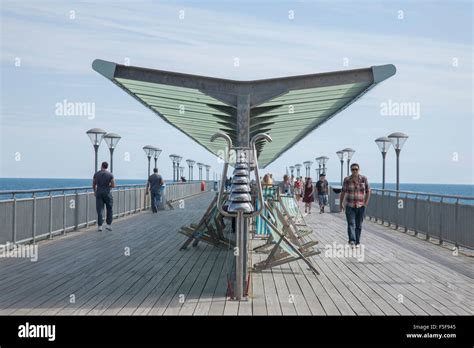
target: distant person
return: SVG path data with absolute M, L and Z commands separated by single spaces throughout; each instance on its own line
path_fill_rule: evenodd
M 181 182 L 186 182 L 186 180 L 184 176 L 181 176 Z
M 93 186 L 94 194 L 96 198 L 96 209 L 98 217 L 97 219 L 98 227 L 98 231 L 102 231 L 103 220 L 103 216 L 104 204 L 106 207 L 106 230 L 112 231 L 111 225 L 113 218 L 113 198 L 111 192 L 111 188 L 114 188 L 116 186 L 113 174 L 107 170 L 108 166 L 108 162 L 103 162 L 101 165 L 101 170 L 95 173 L 93 179 Z
M 280 191 L 282 194 L 286 194 L 291 195 L 292 193 L 292 189 L 290 179 L 288 175 L 284 175 L 283 177 L 283 181 L 280 186 Z
M 359 173 L 359 166 L 356 162 L 350 166 L 351 170 L 351 175 L 345 178 L 344 180 L 340 197 L 340 206 L 341 212 L 345 210 L 345 213 L 348 226 L 348 243 L 352 246 L 360 247 L 360 239 L 362 228 L 362 223 L 365 216 L 365 210 L 370 198 L 370 187 L 367 178 Z
M 305 213 L 311 214 L 311 206 L 313 201 L 314 203 L 314 187 L 312 183 L 312 179 L 310 177 L 306 177 L 306 180 L 304 186 L 304 192 L 303 201 L 305 204 Z
M 295 182 L 294 185 L 294 190 L 297 202 L 298 202 L 301 200 L 302 194 L 302 182 L 300 177 L 297 177 Z
M 265 187 L 271 187 L 273 185 L 273 181 L 271 177 L 271 174 L 267 173 L 268 174 L 265 174 L 262 181 L 262 185 Z
M 158 173 L 158 168 L 153 168 L 153 174 L 149 176 L 147 183 L 146 190 L 146 194 L 151 193 L 151 207 L 153 213 L 157 213 L 161 201 L 161 197 L 162 187 L 164 184 L 163 178 Z
M 320 173 L 320 178 L 316 184 L 316 189 L 318 197 L 318 200 L 320 208 L 320 213 L 324 213 L 325 211 L 325 207 L 328 203 L 328 182 L 327 182 L 325 173 Z

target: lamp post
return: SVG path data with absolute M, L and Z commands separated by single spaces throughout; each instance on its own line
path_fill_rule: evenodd
M 319 156 L 322 166 L 322 173 L 325 174 L 326 172 L 326 164 L 329 159 L 327 156 L 321 156 L 320 158 Z
M 294 176 L 294 171 L 295 167 L 294 166 L 290 166 L 289 168 L 291 173 L 291 176 Z
M 153 146 L 149 145 L 147 145 L 143 147 L 143 149 L 148 159 L 148 173 L 147 178 L 149 177 L 151 173 L 150 172 L 150 162 L 152 157 L 157 149 Z
M 154 160 L 155 164 L 154 168 L 157 168 L 157 162 L 158 158 L 162 151 L 161 149 L 157 148 L 155 148 L 154 155 Z
M 186 161 L 188 165 L 189 169 L 189 171 L 188 180 L 191 181 L 193 180 L 193 167 L 195 163 L 195 161 L 191 159 L 187 159 Z
M 113 170 L 113 153 L 116 146 L 121 138 L 118 134 L 114 133 L 106 133 L 103 138 L 107 144 L 108 147 L 110 151 L 110 171 L 112 174 Z
M 203 163 L 199 162 L 197 163 L 199 170 L 199 181 L 202 181 L 202 169 L 204 165 Z
M 98 152 L 99 146 L 103 138 L 103 137 L 106 133 L 107 132 L 102 129 L 98 128 L 89 129 L 86 133 L 89 137 L 93 145 L 95 153 L 95 172 L 99 171 L 98 170 Z
M 306 177 L 310 177 L 311 176 L 310 173 L 310 169 L 313 162 L 309 161 L 304 161 L 306 162 L 303 162 L 304 167 L 305 165 L 306 173 Z
M 318 157 L 314 159 L 317 161 L 318 165 L 318 172 L 317 177 L 319 178 L 321 171 L 322 164 L 321 163 L 321 157 Z
M 297 177 L 301 176 L 300 175 L 300 170 L 302 166 L 301 164 L 295 164 L 295 167 L 297 171 Z
M 180 180 L 184 175 L 184 166 L 179 166 Z
M 211 167 L 210 165 L 205 165 L 206 171 L 206 181 L 209 181 L 209 171 Z
M 394 148 L 396 153 L 396 190 L 399 191 L 399 158 L 401 150 L 404 144 L 408 137 L 409 136 L 405 134 L 400 132 L 396 132 L 389 135 L 388 137 L 393 145 Z
M 176 181 L 179 181 L 180 177 L 179 175 L 180 171 L 180 167 L 179 165 L 182 159 L 182 157 L 181 156 L 177 156 L 176 161 Z
M 385 189 L 385 163 L 386 155 L 391 145 L 391 140 L 387 137 L 380 137 L 375 140 L 375 141 L 378 147 L 381 152 L 383 160 L 382 173 L 382 189 Z
M 342 150 L 346 155 L 347 159 L 347 176 L 349 176 L 350 170 L 350 161 L 353 156 L 353 155 L 355 152 L 356 151 L 351 148 L 346 148 Z
M 171 160 L 173 164 L 173 181 L 174 183 L 177 179 L 176 175 L 177 173 L 176 168 L 177 164 L 177 160 L 179 157 L 178 155 L 174 154 L 170 154 L 169 157 Z
M 337 155 L 340 160 L 341 166 L 341 176 L 340 174 L 341 180 L 340 178 L 341 182 L 341 187 L 343 184 L 343 168 L 344 156 L 344 152 L 341 150 L 336 152 Z

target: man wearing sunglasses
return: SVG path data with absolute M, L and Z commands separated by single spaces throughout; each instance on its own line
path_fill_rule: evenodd
M 362 222 L 365 216 L 365 210 L 370 198 L 370 187 L 367 178 L 364 176 L 359 174 L 359 166 L 356 162 L 351 165 L 351 175 L 344 179 L 340 200 L 340 211 L 345 211 L 346 218 L 348 226 L 348 241 L 351 246 L 360 246 L 360 238 L 362 227 Z

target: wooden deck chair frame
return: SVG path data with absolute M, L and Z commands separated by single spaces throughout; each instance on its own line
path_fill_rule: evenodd
M 299 232 L 297 233 L 301 236 L 304 236 L 312 233 L 311 229 L 304 231 L 300 231 L 302 230 L 298 227 L 301 226 L 307 227 L 309 228 L 302 214 L 299 210 L 299 208 L 296 209 L 297 213 L 298 216 L 293 216 L 290 212 L 289 208 L 282 198 L 287 197 L 280 195 L 278 195 L 278 201 L 279 201 L 281 205 L 285 215 L 289 217 L 290 221 L 295 227 Z M 298 219 L 303 222 L 298 222 Z
M 217 198 L 216 195 L 198 224 L 191 224 L 188 226 L 182 226 L 179 232 L 187 236 L 188 238 L 179 249 L 185 251 L 191 242 L 193 247 L 197 246 L 200 240 L 215 246 L 231 246 L 235 243 L 224 236 L 223 231 L 225 227 L 224 223 L 222 222 L 222 218 L 216 206 Z M 205 234 L 206 231 L 208 235 Z
M 303 236 L 298 234 L 298 227 L 292 223 L 291 219 L 287 219 L 284 214 L 280 211 L 281 207 L 281 203 L 272 201 L 266 201 L 267 209 L 275 220 L 280 222 L 280 226 L 276 226 L 278 229 L 281 225 L 282 234 L 286 236 L 292 243 L 296 244 L 299 248 L 304 249 L 309 248 L 319 243 L 316 241 L 304 241 Z M 274 245 L 274 239 L 271 233 L 265 244 L 264 244 L 253 249 L 254 251 L 259 252 L 264 252 Z M 274 203 L 279 203 L 279 206 L 278 206 Z
M 304 250 L 302 251 L 297 247 L 283 235 L 273 223 L 266 217 L 262 217 L 267 223 L 273 232 L 278 236 L 278 240 L 274 237 L 276 242 L 273 247 L 267 259 L 256 264 L 253 266 L 254 271 L 259 271 L 271 268 L 280 265 L 299 260 L 303 260 L 314 274 L 320 275 L 308 258 L 309 257 L 321 253 L 317 250 Z M 282 247 L 280 246 L 283 242 L 292 252 L 296 254 L 296 256 L 292 255 L 285 251 L 281 251 Z

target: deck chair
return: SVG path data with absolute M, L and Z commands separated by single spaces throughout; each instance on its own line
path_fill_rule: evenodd
M 306 249 L 318 244 L 318 241 L 311 240 L 307 241 L 304 240 L 305 235 L 299 233 L 299 227 L 297 226 L 287 217 L 282 209 L 282 206 L 280 202 L 275 200 L 268 200 L 266 203 L 268 207 L 269 214 L 270 220 L 281 233 L 290 241 L 297 246 L 302 249 Z M 263 252 L 267 251 L 274 246 L 275 241 L 274 238 L 274 234 L 270 234 L 265 244 L 264 244 L 253 249 L 255 251 L 259 252 Z
M 270 232 L 272 239 L 274 242 L 269 255 L 266 260 L 256 263 L 253 267 L 253 271 L 259 271 L 302 259 L 309 267 L 313 273 L 318 274 L 319 273 L 307 258 L 311 256 L 319 254 L 321 252 L 311 247 L 315 244 L 308 244 L 301 246 L 295 244 L 285 236 L 271 220 L 264 216 L 261 217 L 263 218 L 270 228 Z
M 233 246 L 235 243 L 231 240 L 225 237 L 224 233 L 227 229 L 227 227 L 223 221 L 223 217 L 217 208 L 217 195 L 211 203 L 198 224 L 193 223 L 188 226 L 183 226 L 178 232 L 188 237 L 188 238 L 179 249 L 184 251 L 192 241 L 193 242 L 192 247 L 198 246 L 199 240 L 218 247 L 226 247 Z
M 255 219 L 255 231 L 254 236 L 259 237 L 268 237 L 270 234 L 269 227 L 263 219 L 258 215 Z M 277 191 L 276 187 L 268 186 L 262 187 L 264 202 L 268 199 L 273 199 L 275 196 Z M 261 204 L 258 199 L 258 195 L 255 194 L 255 203 L 256 209 L 259 209 Z M 267 210 L 266 205 L 263 208 L 262 214 L 268 217 L 271 214 Z
M 291 195 L 278 195 L 278 205 L 279 209 L 283 214 L 288 221 L 293 225 L 297 232 L 298 236 L 303 237 L 308 235 L 312 233 L 312 229 L 307 225 L 294 197 Z

